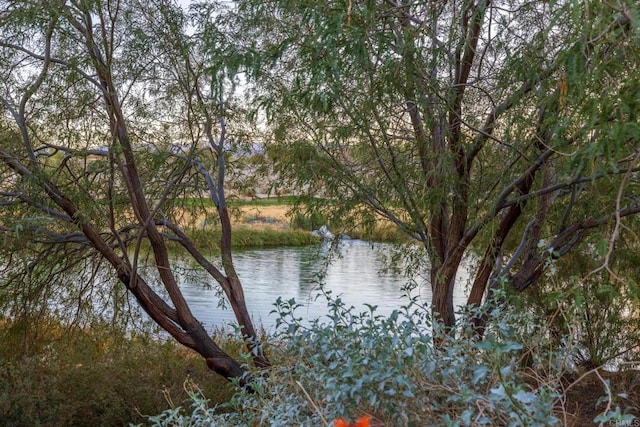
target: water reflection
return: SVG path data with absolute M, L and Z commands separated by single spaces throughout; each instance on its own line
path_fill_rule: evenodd
M 331 262 L 327 264 L 327 254 L 333 254 L 326 245 L 297 248 L 282 248 L 246 251 L 234 254 L 234 262 L 243 285 L 249 310 L 256 323 L 272 331 L 276 318 L 269 313 L 274 309 L 273 304 L 278 297 L 285 299 L 293 298 L 304 306 L 297 313 L 307 319 L 321 317 L 327 313 L 326 300 L 317 298 L 320 276 L 324 271 L 323 280 L 325 288 L 340 296 L 347 305 L 352 305 L 358 309 L 366 310 L 365 304 L 377 305 L 379 314 L 388 314 L 406 302 L 402 289 L 408 281 L 403 275 L 388 271 L 383 271 L 386 264 L 384 257 L 392 252 L 393 246 L 354 240 L 341 242 L 339 256 L 331 256 Z M 219 296 L 214 289 L 208 289 L 202 285 L 210 279 L 196 273 L 180 275 L 180 286 L 195 315 L 209 329 L 235 323 L 232 310 L 219 308 Z M 419 289 L 420 298 L 427 304 L 431 299 L 430 287 L 423 282 Z M 461 277 L 456 292 L 456 304 L 463 303 L 465 277 Z

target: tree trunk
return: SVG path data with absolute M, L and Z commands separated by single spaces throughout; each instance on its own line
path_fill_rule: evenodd
M 432 307 L 435 315 L 434 318 L 441 322 L 444 326 L 451 327 L 455 326 L 455 309 L 453 299 L 455 284 L 456 274 L 460 266 L 464 249 L 459 246 L 456 251 L 448 252 L 442 264 L 431 269 Z
M 451 327 L 455 325 L 455 313 L 453 305 L 453 292 L 455 281 L 455 275 L 452 277 L 444 277 L 439 274 L 437 270 L 432 270 L 431 276 L 432 300 L 432 308 L 435 318 L 447 327 Z
M 223 266 L 227 279 L 229 292 L 227 296 L 229 300 L 237 320 L 244 340 L 248 350 L 252 355 L 252 359 L 255 365 L 259 368 L 267 368 L 271 366 L 270 362 L 264 353 L 259 342 L 259 338 L 257 334 L 247 308 L 243 289 L 232 260 L 231 237 L 232 229 L 228 210 L 226 206 L 220 206 L 218 210 L 221 223 L 222 232 L 221 241 L 221 254 Z

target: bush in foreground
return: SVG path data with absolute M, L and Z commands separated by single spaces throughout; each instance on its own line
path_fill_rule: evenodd
M 228 413 L 218 414 L 220 407 L 209 407 L 201 394 L 194 392 L 187 407 L 167 411 L 149 420 L 155 425 L 209 425 L 213 426 L 262 425 L 268 426 L 329 425 L 338 417 L 356 418 L 368 413 L 378 422 L 390 426 L 449 425 L 564 425 L 566 415 L 562 408 L 562 382 L 572 368 L 571 357 L 576 349 L 568 339 L 559 349 L 545 326 L 528 313 L 513 313 L 503 306 L 494 307 L 490 313 L 461 313 L 464 318 L 487 314 L 491 318 L 483 340 L 470 338 L 469 322 L 463 321 L 455 334 L 435 331 L 438 346 L 434 347 L 434 332 L 426 310 L 414 302 L 387 317 L 377 315 L 374 307 L 359 313 L 345 306 L 340 299 L 329 298 L 330 316 L 306 326 L 296 314 L 296 301 L 278 301 L 277 310 L 280 316 L 280 333 L 272 342 L 271 352 L 281 360 L 268 376 L 255 378 L 254 393 L 241 392 L 223 407 Z M 613 409 L 600 419 L 630 419 Z

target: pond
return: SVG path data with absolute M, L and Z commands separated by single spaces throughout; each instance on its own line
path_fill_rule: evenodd
M 388 314 L 408 301 L 403 290 L 408 281 L 404 275 L 391 271 L 385 271 L 386 263 L 385 259 L 391 255 L 394 249 L 394 245 L 374 243 L 357 240 L 342 240 L 339 246 L 339 254 L 330 256 L 331 262 L 327 265 L 327 255 L 332 253 L 327 243 L 316 246 L 242 251 L 234 254 L 234 263 L 243 285 L 248 308 L 256 325 L 263 325 L 265 329 L 273 331 L 276 318 L 271 312 L 274 308 L 274 303 L 279 296 L 286 301 L 292 298 L 304 306 L 298 309 L 297 314 L 305 319 L 312 319 L 324 316 L 327 312 L 326 298 L 318 298 L 320 275 L 324 272 L 322 280 L 325 289 L 331 291 L 333 296 L 339 296 L 349 306 L 353 306 L 359 311 L 367 310 L 366 304 L 376 305 L 378 314 Z M 232 310 L 219 307 L 219 294 L 203 285 L 210 279 L 196 272 L 180 275 L 180 286 L 196 317 L 210 330 L 235 323 Z M 466 271 L 459 274 L 453 300 L 456 306 L 465 303 L 465 288 L 468 278 Z M 421 303 L 428 305 L 431 299 L 431 290 L 427 282 L 423 281 L 414 293 L 418 295 Z

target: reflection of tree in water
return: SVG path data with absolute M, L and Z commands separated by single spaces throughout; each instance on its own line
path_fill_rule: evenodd
M 353 305 L 358 310 L 366 309 L 364 304 L 378 305 L 378 314 L 387 314 L 407 302 L 402 297 L 402 288 L 407 279 L 401 274 L 384 269 L 385 259 L 393 249 L 393 245 L 351 240 L 339 242 L 338 248 L 327 242 L 323 245 L 242 251 L 235 254 L 234 259 L 238 273 L 244 284 L 247 304 L 254 319 L 268 328 L 274 327 L 274 317 L 269 314 L 274 308 L 273 304 L 279 296 L 286 301 L 293 298 L 302 306 L 296 313 L 307 321 L 327 315 L 326 299 L 322 298 L 316 299 L 321 283 L 325 282 L 325 287 L 335 297 L 339 296 L 349 306 Z M 216 288 L 207 289 L 203 285 L 202 278 L 196 278 L 188 263 L 181 264 L 175 260 L 182 274 L 180 286 L 198 318 L 202 320 L 207 329 L 223 327 L 233 321 L 232 310 L 221 310 L 218 306 L 219 299 L 214 293 Z M 430 300 L 426 294 L 425 304 Z
M 328 243 L 322 243 L 321 245 L 313 247 L 308 247 L 299 251 L 299 270 L 300 274 L 298 284 L 300 295 L 305 300 L 313 299 L 323 281 L 330 257 L 327 256 L 329 246 Z
M 403 275 L 384 269 L 384 262 L 392 245 L 377 244 L 356 240 L 334 240 L 323 242 L 320 246 L 313 248 L 306 248 L 299 253 L 300 278 L 299 285 L 300 294 L 306 301 L 313 300 L 323 284 L 331 290 L 337 285 L 344 290 L 345 284 L 349 289 L 351 284 L 357 288 L 360 285 L 372 285 L 381 290 L 397 292 L 401 287 L 397 279 Z

